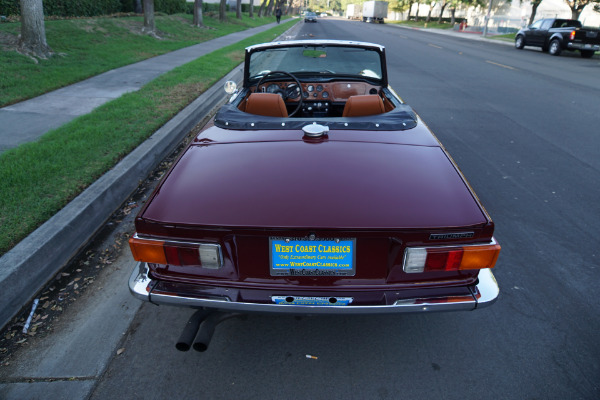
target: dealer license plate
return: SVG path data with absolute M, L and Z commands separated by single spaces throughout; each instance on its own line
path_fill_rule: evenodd
M 272 296 L 271 299 L 275 304 L 284 305 L 293 305 L 316 306 L 347 306 L 352 303 L 353 299 L 352 297 L 308 297 L 286 296 Z
M 270 272 L 272 276 L 355 276 L 355 239 L 318 239 L 313 240 L 292 238 L 272 238 L 270 240 Z

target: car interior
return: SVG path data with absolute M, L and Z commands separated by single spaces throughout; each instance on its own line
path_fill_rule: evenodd
M 382 92 L 380 87 L 363 82 L 300 83 L 302 90 L 300 91 L 295 83 L 283 82 L 269 82 L 267 87 L 258 91 L 250 91 L 246 97 L 239 102 L 238 109 L 249 114 L 272 117 L 297 117 L 301 118 L 308 117 L 322 118 L 327 117 L 352 117 L 376 115 L 391 111 L 394 107 L 393 103 Z

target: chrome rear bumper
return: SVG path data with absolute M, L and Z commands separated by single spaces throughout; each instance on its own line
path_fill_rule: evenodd
M 185 307 L 214 309 L 245 313 L 319 314 L 383 314 L 421 312 L 450 311 L 467 311 L 488 306 L 495 302 L 499 294 L 499 288 L 491 270 L 487 269 L 480 270 L 478 283 L 468 296 L 456 296 L 402 299 L 388 305 L 352 305 L 342 306 L 283 304 L 249 303 L 233 301 L 224 296 L 192 296 L 180 295 L 171 291 L 164 291 L 157 288 L 158 282 L 151 279 L 148 275 L 149 270 L 146 264 L 141 262 L 136 265 L 129 279 L 129 289 L 135 298 L 157 304 L 172 305 Z

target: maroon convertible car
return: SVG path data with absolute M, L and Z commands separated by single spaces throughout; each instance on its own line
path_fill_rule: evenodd
M 243 87 L 228 83 L 232 98 L 218 112 L 212 124 L 197 135 L 141 210 L 135 221 L 136 231 L 129 244 L 137 264 L 128 284 L 135 297 L 157 304 L 178 305 L 197 309 L 185 328 L 176 348 L 205 350 L 217 323 L 229 317 L 252 312 L 304 314 L 363 314 L 471 310 L 491 305 L 500 293 L 492 272 L 501 248 L 493 237 L 494 223 L 443 146 L 409 106 L 388 86 L 384 47 L 370 43 L 322 40 L 265 43 L 246 48 Z

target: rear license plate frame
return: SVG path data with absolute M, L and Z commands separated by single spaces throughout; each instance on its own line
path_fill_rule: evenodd
M 269 259 L 271 276 L 324 276 L 354 276 L 356 272 L 356 238 L 291 238 L 269 237 Z

